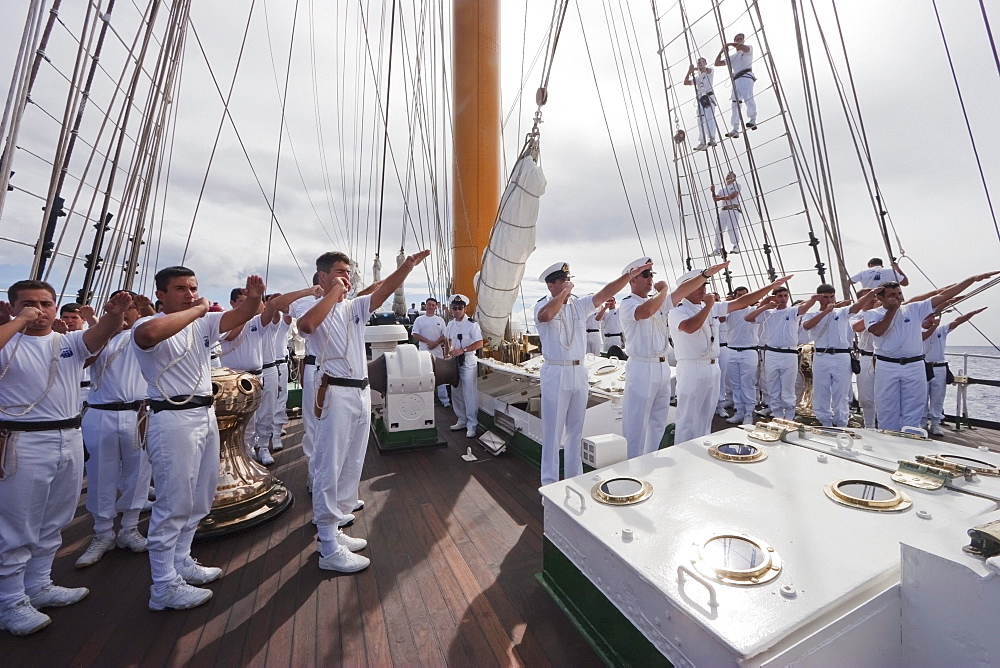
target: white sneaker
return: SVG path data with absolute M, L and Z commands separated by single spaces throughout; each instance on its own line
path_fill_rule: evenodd
M 279 452 L 283 450 L 283 443 L 280 438 L 272 438 L 270 449 L 273 452 Z
M 351 513 L 346 513 L 343 518 L 338 524 L 339 527 L 343 527 L 351 524 L 356 520 L 355 515 Z
M 31 606 L 37 610 L 49 607 L 64 607 L 78 602 L 84 598 L 89 594 L 89 589 L 84 587 L 74 588 L 70 588 L 62 587 L 51 583 L 33 594 L 29 595 Z
M 466 428 L 466 421 L 460 421 L 453 425 L 448 428 L 452 431 L 459 431 Z
M 328 556 L 320 556 L 319 563 L 319 569 L 348 573 L 353 573 L 367 568 L 371 561 L 366 557 L 352 553 L 346 548 L 342 546 Z
M 16 636 L 32 634 L 42 629 L 51 623 L 50 617 L 40 612 L 30 604 L 29 599 L 24 598 L 0 611 L 0 630 L 5 630 Z
M 706 150 L 706 145 L 704 144 L 700 144 L 692 148 L 693 151 L 702 151 Z
M 352 512 L 357 512 L 364 509 L 365 505 L 365 504 L 364 500 L 358 499 L 352 510 Z
M 466 437 L 469 438 L 474 438 L 477 436 L 477 432 L 475 427 L 473 427 L 466 430 Z
M 744 423 L 744 417 L 741 413 L 737 413 L 727 419 L 726 418 L 726 422 L 730 424 L 739 424 Z
M 212 590 L 194 587 L 184 582 L 179 576 L 162 594 L 156 594 L 155 587 L 151 587 L 151 595 L 148 606 L 150 610 L 158 611 L 169 609 L 178 610 L 194 608 L 203 604 L 212 598 L 213 594 Z
M 267 448 L 259 448 L 257 451 L 257 459 L 261 464 L 265 466 L 269 466 L 274 464 L 274 460 Z
M 939 424 L 932 424 L 929 430 L 929 434 L 933 436 L 944 436 L 944 433 Z
M 360 538 L 352 537 L 341 531 L 337 535 L 337 543 L 352 552 L 356 552 L 363 549 L 367 546 L 367 540 Z
M 287 431 L 284 429 L 282 429 L 280 435 L 283 437 L 287 435 Z
M 84 553 L 79 557 L 75 563 L 76 568 L 82 568 L 90 566 L 96 563 L 102 558 L 105 553 L 115 549 L 115 535 L 113 531 L 109 536 L 105 536 L 95 535 Z
M 218 579 L 222 576 L 222 569 L 217 567 L 208 567 L 200 565 L 197 561 L 189 556 L 182 565 L 175 564 L 175 568 L 179 576 L 189 585 L 203 585 L 214 581 Z
M 141 534 L 136 527 L 127 530 L 123 530 L 118 533 L 117 542 L 118 547 L 124 549 L 129 549 L 134 552 L 138 553 L 145 552 L 147 541 Z
M 450 402 L 448 403 L 441 403 L 442 407 L 446 408 L 450 408 L 451 407 L 451 403 Z
M 723 418 L 728 418 L 729 416 L 728 412 L 725 409 L 725 408 L 721 406 L 722 405 L 718 406 L 716 411 L 716 415 Z

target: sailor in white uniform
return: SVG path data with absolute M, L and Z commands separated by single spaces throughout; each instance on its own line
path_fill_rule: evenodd
M 602 302 L 598 310 L 592 313 L 587 317 L 585 325 L 586 341 L 586 353 L 596 355 L 600 354 L 603 341 L 601 326 L 601 321 L 607 310 L 607 304 Z
M 210 301 L 199 296 L 195 273 L 186 267 L 175 266 L 160 270 L 155 277 L 156 295 L 162 302 L 162 312 L 134 324 L 133 342 L 141 372 L 148 384 L 146 447 L 157 491 L 146 541 L 153 582 L 149 604 L 150 610 L 183 609 L 199 606 L 210 599 L 213 591 L 198 587 L 222 576 L 220 568 L 203 566 L 191 557 L 191 546 L 198 524 L 210 511 L 218 481 L 220 449 L 219 431 L 213 405 L 209 358 L 212 344 L 221 339 L 224 333 L 245 324 L 257 313 L 264 291 L 264 280 L 253 274 L 246 281 L 246 299 L 235 309 L 220 313 L 208 313 Z
M 313 515 L 320 537 L 320 569 L 351 573 L 362 570 L 370 564 L 369 558 L 353 553 L 366 547 L 367 541 L 349 536 L 340 529 L 354 517 L 350 512 L 358 507 L 358 491 L 370 429 L 370 400 L 364 339 L 364 331 L 371 314 L 401 285 L 412 269 L 431 253 L 426 250 L 407 257 L 398 268 L 368 295 L 347 299 L 350 288 L 351 260 L 346 254 L 334 252 L 325 254 L 316 259 L 321 285 L 330 285 L 323 297 L 298 319 L 299 331 L 316 339 L 317 362 L 320 370 L 313 407 L 317 416 L 313 462 Z
M 611 297 L 606 303 L 607 309 L 601 322 L 603 331 L 603 343 L 602 352 L 607 352 L 611 346 L 617 346 L 624 351 L 626 346 L 619 311 L 615 297 Z
M 445 334 L 447 338 L 445 357 L 460 357 L 459 368 L 459 385 L 453 392 L 453 406 L 458 421 L 449 428 L 454 431 L 466 430 L 466 437 L 475 438 L 478 421 L 477 363 L 475 351 L 483 347 L 483 335 L 479 324 L 475 322 L 467 315 L 466 308 L 471 301 L 463 294 L 454 294 L 449 301 L 451 313 L 453 318 L 447 325 Z
M 875 289 L 888 282 L 897 282 L 900 286 L 905 287 L 909 284 L 908 279 L 895 262 L 893 262 L 890 269 L 883 268 L 883 262 L 880 258 L 874 257 L 869 260 L 867 268 L 850 277 L 851 283 L 860 283 L 863 289 Z
M 820 311 L 807 313 L 803 319 L 803 327 L 809 334 L 814 344 L 812 371 L 813 375 L 813 409 L 817 420 L 824 426 L 846 427 L 848 423 L 852 376 L 851 355 L 854 338 L 854 333 L 849 319 L 875 300 L 872 292 L 856 302 L 836 302 L 836 291 L 833 285 L 820 284 L 815 295 Z
M 0 486 L 0 629 L 16 635 L 28 635 L 48 625 L 52 620 L 39 609 L 75 604 L 89 593 L 87 588 L 66 588 L 55 585 L 51 578 L 53 561 L 62 541 L 61 530 L 72 521 L 80 494 L 83 469 L 83 448 L 80 428 L 79 384 L 85 360 L 100 350 L 122 326 L 124 312 L 132 300 L 128 292 L 119 292 L 110 299 L 99 322 L 87 330 L 61 334 L 51 330 L 56 316 L 55 290 L 46 282 L 32 280 L 15 282 L 8 290 L 13 319 L 0 326 Z
M 748 129 L 756 129 L 756 108 L 754 100 L 754 84 L 756 79 L 752 71 L 753 55 L 753 50 L 751 46 L 744 43 L 745 36 L 741 33 L 734 35 L 733 42 L 726 44 L 720 52 L 714 64 L 719 67 L 727 66 L 727 60 L 733 84 L 731 130 L 726 136 L 735 138 L 739 136 L 740 130 L 740 101 L 744 102 L 746 106 L 746 117 L 745 124 Z M 728 50 L 731 46 L 734 50 L 731 55 Z
M 726 406 L 733 406 L 732 395 L 728 374 L 728 365 L 730 354 L 728 347 L 728 328 L 726 324 L 728 315 L 715 317 L 718 322 L 718 336 L 720 344 L 720 348 L 718 361 L 720 373 L 719 391 L 716 415 L 725 418 L 729 416 Z M 717 293 L 712 293 L 717 303 L 721 302 L 721 296 Z
M 285 310 L 275 309 L 275 320 L 273 324 L 272 357 L 277 371 L 276 390 L 270 447 L 271 452 L 277 452 L 283 449 L 282 435 L 288 422 L 287 407 L 288 361 L 288 340 L 292 319 L 288 313 L 286 305 Z M 276 294 L 272 298 L 276 299 L 281 296 Z
M 92 565 L 116 546 L 136 552 L 146 552 L 146 541 L 137 528 L 140 513 L 147 503 L 151 476 L 151 468 L 137 429 L 138 416 L 148 389 L 140 371 L 132 342 L 132 325 L 140 316 L 134 301 L 125 313 L 124 327 L 94 359 L 90 366 L 92 379 L 87 408 L 82 420 L 82 434 L 91 456 L 85 464 L 88 484 L 86 507 L 94 519 L 94 536 L 86 550 L 75 562 L 78 568 Z M 121 512 L 121 531 L 116 535 L 114 531 L 114 521 Z
M 905 426 L 920 427 L 926 410 L 927 400 L 927 379 L 923 359 L 922 322 L 929 315 L 975 282 L 985 280 L 1000 271 L 970 277 L 937 292 L 935 296 L 915 302 L 904 303 L 902 289 L 898 283 L 892 282 L 883 285 L 878 291 L 883 307 L 866 312 L 865 322 L 867 329 L 875 338 L 875 353 L 876 365 L 875 380 L 877 420 L 880 429 L 899 431 Z
M 694 85 L 696 97 L 695 105 L 699 131 L 699 144 L 692 149 L 696 151 L 703 150 L 710 146 L 715 146 L 717 129 L 715 114 L 717 103 L 713 91 L 713 69 L 707 66 L 706 58 L 697 58 L 697 65 L 691 65 L 684 79 L 684 85 Z
M 752 424 L 754 411 L 758 400 L 759 351 L 758 326 L 745 320 L 745 316 L 751 309 L 753 305 L 729 312 L 725 323 L 727 331 L 729 355 L 728 368 L 729 382 L 733 398 L 734 415 L 726 420 L 731 424 Z M 748 293 L 748 288 L 741 286 L 734 289 L 734 300 Z
M 678 285 L 685 285 L 692 281 L 700 280 L 701 284 L 668 313 L 668 322 L 673 336 L 674 350 L 677 360 L 677 416 L 675 428 L 675 443 L 685 442 L 711 433 L 712 418 L 717 399 L 720 375 L 718 360 L 720 347 L 718 318 L 748 307 L 769 291 L 778 287 L 788 280 L 788 276 L 758 290 L 728 302 L 716 302 L 714 295 L 707 292 L 707 281 L 721 266 L 706 270 L 693 270 L 677 278 Z
M 923 338 L 925 361 L 930 377 L 928 381 L 928 403 L 926 415 L 930 436 L 944 436 L 940 425 L 944 416 L 944 405 L 947 383 L 948 364 L 945 358 L 946 341 L 949 333 L 988 307 L 984 307 L 958 317 L 947 325 L 940 325 L 940 315 L 934 314 L 925 320 Z
M 740 252 L 740 221 L 741 213 L 740 188 L 734 172 L 730 171 L 726 177 L 726 184 L 717 192 L 713 183 L 711 187 L 713 200 L 719 204 L 719 228 L 716 234 L 716 242 L 713 255 L 721 255 L 724 247 L 723 235 L 727 236 L 732 247 L 731 252 L 736 253 Z
M 564 262 L 557 262 L 546 269 L 538 279 L 546 285 L 550 295 L 539 300 L 534 309 L 534 318 L 541 342 L 544 362 L 540 370 L 541 388 L 542 451 L 541 482 L 543 486 L 559 480 L 559 451 L 564 450 L 564 471 L 567 478 L 583 474 L 581 451 L 583 426 L 589 387 L 587 370 L 584 365 L 587 318 L 611 296 L 626 286 L 631 276 L 652 265 L 638 267 L 614 280 L 596 293 L 577 297 L 571 294 L 573 287 L 569 265 Z
M 874 298 L 866 301 L 866 306 L 858 313 L 851 316 L 850 320 L 852 328 L 857 338 L 857 353 L 860 365 L 860 370 L 856 378 L 858 403 L 862 411 L 865 428 L 873 429 L 877 426 L 875 403 L 875 381 L 874 338 L 866 328 L 864 322 L 867 311 L 880 307 L 881 303 L 876 293 Z M 870 289 L 863 289 L 858 292 L 859 300 L 874 291 Z
M 411 334 L 418 342 L 418 348 L 429 352 L 435 357 L 444 358 L 444 345 L 446 340 L 445 331 L 447 325 L 442 317 L 437 314 L 438 302 L 434 297 L 429 297 L 424 301 L 425 313 L 416 317 L 413 323 Z M 437 397 L 442 406 L 447 407 L 451 405 L 446 384 L 437 385 Z

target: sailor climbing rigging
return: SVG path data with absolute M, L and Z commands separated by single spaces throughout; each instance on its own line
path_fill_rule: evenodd
M 744 43 L 745 37 L 741 32 L 734 36 L 733 42 L 726 43 L 716 59 L 715 65 L 720 67 L 729 65 L 733 85 L 731 131 L 725 135 L 732 138 L 738 137 L 740 133 L 740 101 L 746 104 L 746 119 L 745 124 L 748 129 L 756 129 L 756 110 L 753 87 L 756 79 L 752 71 L 753 53 L 753 47 Z M 731 55 L 728 51 L 730 46 L 735 50 Z

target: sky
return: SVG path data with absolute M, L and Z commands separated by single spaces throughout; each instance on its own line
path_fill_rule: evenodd
M 430 246 L 435 259 L 406 281 L 407 302 L 445 294 L 440 277 L 447 263 L 433 209 L 450 203 L 448 151 L 421 151 L 420 144 L 446 144 L 450 103 L 432 26 L 449 23 L 449 4 L 402 2 L 404 17 L 393 36 L 397 62 L 389 104 L 377 105 L 372 80 L 379 79 L 382 98 L 389 75 L 378 52 L 387 48 L 389 30 L 382 3 L 300 3 L 244 2 L 194 3 L 191 18 L 222 91 L 229 89 L 248 19 L 247 40 L 229 109 L 244 146 L 226 123 L 208 170 L 223 107 L 193 33 L 189 34 L 170 145 L 169 183 L 160 185 L 150 257 L 137 281 L 147 291 L 153 269 L 183 261 L 199 273 L 203 294 L 222 303 L 249 272 L 267 274 L 270 290 L 287 291 L 304 286 L 316 254 L 340 247 L 354 254 L 369 281 L 376 247 L 388 272 L 401 245 L 407 253 Z M 677 4 L 658 3 L 672 85 L 666 93 L 660 76 L 655 22 L 647 0 L 619 4 L 595 1 L 570 5 L 552 67 L 548 102 L 543 109 L 541 163 L 549 183 L 540 205 L 536 243 L 512 318 L 522 324 L 545 289 L 536 276 L 556 260 L 570 263 L 580 294 L 596 290 L 636 257 L 650 254 L 669 283 L 682 272 L 675 176 L 667 156 L 675 121 L 692 132 L 694 108 L 689 88 L 679 85 L 688 55 Z M 877 177 L 902 249 L 901 268 L 911 276 L 911 295 L 999 266 L 1000 241 L 993 225 L 930 1 L 837 3 Z M 819 283 L 805 238 L 805 222 L 770 75 L 756 63 L 760 126 L 750 139 L 777 241 L 795 293 L 805 296 Z M 938 3 L 987 182 L 995 191 L 1000 180 L 1000 139 L 989 124 L 1000 100 L 1000 80 L 977 3 Z M 818 33 L 811 34 L 829 161 L 846 261 L 853 274 L 871 257 L 886 254 L 829 75 L 821 63 Z M 70 32 L 78 32 L 83 1 L 64 8 L 52 40 L 18 138 L 13 184 L 43 195 L 49 169 L 38 156 L 51 156 L 61 117 L 75 50 Z M 552 5 L 512 0 L 501 3 L 503 155 L 501 172 L 508 172 L 535 110 L 533 99 L 541 74 L 533 56 L 543 47 Z M 0 223 L 0 284 L 24 277 L 42 217 L 39 200 L 19 190 L 9 193 Z M 764 3 L 766 38 L 793 120 L 805 142 L 806 121 L 795 36 L 786 3 Z M 706 2 L 687 1 L 692 51 L 713 59 L 719 48 L 719 32 Z M 113 73 L 138 20 L 138 1 L 118 3 L 103 65 Z M 28 2 L 0 27 L 0 81 L 10 81 Z M 763 40 L 736 0 L 721 3 L 726 33 L 745 32 L 760 57 Z M 113 93 L 110 76 L 99 73 L 81 136 L 96 137 L 102 101 Z M 739 141 L 720 147 L 717 160 L 731 159 L 742 180 L 749 178 Z M 698 168 L 687 211 L 719 177 Z M 415 105 L 413 53 L 428 54 L 422 77 L 424 94 Z M 995 340 L 1000 339 L 999 307 L 974 320 Z M 964 326 L 948 340 L 952 345 L 987 345 L 973 329 Z M 732 270 L 738 275 L 758 273 L 760 254 L 736 258 Z M 729 85 L 719 67 L 715 85 L 723 117 L 728 117 Z M 295 39 L 284 107 L 285 131 L 278 151 L 285 73 L 293 27 Z M 84 224 L 71 219 L 61 249 L 71 254 Z M 828 1 L 816 1 L 828 40 L 836 38 Z M 385 180 L 379 170 L 383 121 L 390 116 Z M 267 206 L 278 173 L 275 214 L 292 249 L 287 248 Z M 60 290 L 70 260 L 55 260 L 50 277 Z M 66 282 L 68 294 L 78 289 L 82 270 L 77 262 Z M 71 163 L 70 174 L 81 174 L 87 152 L 80 147 Z M 993 303 L 988 292 L 969 301 L 968 309 Z M 364 8 L 369 40 L 359 39 L 360 7 Z M 421 10 L 429 15 L 427 35 L 416 29 Z M 77 254 L 89 252 L 90 227 Z M 695 266 L 707 262 L 699 251 L 691 255 Z M 523 78 L 527 99 L 516 98 Z M 1000 11 L 988 17 L 1000 26 Z

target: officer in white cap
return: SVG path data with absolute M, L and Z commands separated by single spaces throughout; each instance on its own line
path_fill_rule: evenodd
M 538 300 L 533 311 L 541 342 L 544 361 L 540 371 L 541 381 L 541 414 L 543 435 L 542 446 L 541 485 L 546 485 L 559 480 L 559 449 L 565 449 L 564 466 L 566 478 L 583 474 L 581 454 L 583 425 L 589 387 L 586 367 L 582 364 L 586 351 L 587 336 L 586 325 L 588 317 L 611 296 L 625 287 L 632 274 L 627 273 L 613 281 L 596 293 L 577 297 L 571 294 L 573 286 L 568 263 L 557 262 L 542 272 L 538 281 L 545 283 L 551 295 Z M 642 271 L 641 267 L 633 270 L 634 274 Z
M 629 278 L 631 293 L 622 300 L 619 313 L 629 347 L 624 395 L 622 432 L 627 442 L 628 458 L 636 457 L 658 449 L 669 421 L 671 377 L 668 355 L 670 346 L 665 310 L 676 305 L 686 296 L 704 284 L 702 277 L 697 275 L 669 293 L 665 281 L 657 282 L 655 295 L 648 296 L 653 287 L 652 258 L 645 257 L 633 261 L 623 271 Z M 709 277 L 729 264 L 724 262 L 705 271 Z
M 720 347 L 718 318 L 750 306 L 770 290 L 786 282 L 790 277 L 785 277 L 761 289 L 727 302 L 716 302 L 715 296 L 707 291 L 707 281 L 714 271 L 694 269 L 677 278 L 678 285 L 685 285 L 692 281 L 700 281 L 701 285 L 691 292 L 668 312 L 668 323 L 672 333 L 677 364 L 677 415 L 675 429 L 675 444 L 701 437 L 710 433 L 720 380 L 720 368 L 718 362 Z
M 476 381 L 477 370 L 476 351 L 483 347 L 483 338 L 480 326 L 467 315 L 466 308 L 470 302 L 469 298 L 461 294 L 455 294 L 450 299 L 450 308 L 453 318 L 446 327 L 446 357 L 460 357 L 459 376 L 459 385 L 453 393 L 452 404 L 458 421 L 449 428 L 454 431 L 465 429 L 467 438 L 475 438 L 478 421 L 478 393 Z

